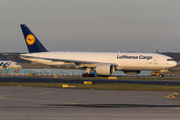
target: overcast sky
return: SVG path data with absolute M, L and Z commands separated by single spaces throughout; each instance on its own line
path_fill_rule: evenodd
M 0 0 L 0 52 L 28 52 L 20 27 L 20 24 L 26 24 L 48 50 L 53 51 L 100 51 L 109 52 L 116 51 L 129 51 L 142 52 L 142 44 L 144 48 L 144 52 L 154 52 L 155 43 L 160 52 L 180 52 L 180 0 Z

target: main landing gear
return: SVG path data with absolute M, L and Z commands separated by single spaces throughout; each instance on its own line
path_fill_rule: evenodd
M 84 73 L 86 74 L 82 74 L 82 77 L 95 77 L 95 74 L 90 74 Z
M 95 74 L 91 74 L 89 73 L 93 70 L 89 68 L 87 68 L 86 71 L 86 73 L 82 74 L 82 77 L 95 77 Z

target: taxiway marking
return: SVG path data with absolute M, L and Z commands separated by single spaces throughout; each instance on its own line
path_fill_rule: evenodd
M 48 92 L 39 93 L 39 95 L 51 93 L 53 93 L 53 91 L 46 91 Z
M 177 92 L 175 92 L 167 96 L 164 97 L 166 98 L 172 98 L 172 96 L 177 94 Z

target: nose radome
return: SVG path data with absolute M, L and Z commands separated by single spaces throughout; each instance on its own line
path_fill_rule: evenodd
M 177 62 L 175 61 L 169 61 L 167 64 L 167 66 L 171 68 L 171 67 L 175 67 L 177 64 Z
M 178 62 L 174 61 L 169 65 L 172 67 L 176 66 L 178 64 L 176 63 Z
M 19 69 L 21 69 L 23 67 L 20 65 L 15 66 Z
M 177 64 L 176 60 L 175 62 L 174 60 L 174 66 L 178 65 Z

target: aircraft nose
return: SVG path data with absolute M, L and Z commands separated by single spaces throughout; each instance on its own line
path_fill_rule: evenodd
M 16 65 L 17 70 L 18 69 L 21 69 L 23 67 L 20 65 Z
M 173 67 L 177 65 L 177 62 L 176 61 L 172 61 L 171 65 L 170 63 L 171 67 Z
M 19 65 L 19 69 L 23 68 L 21 67 L 23 66 Z
M 176 60 L 175 62 L 174 60 L 174 66 L 178 65 L 177 64 Z
M 170 61 L 167 63 L 168 67 L 172 68 L 170 67 L 175 67 L 177 64 L 177 62 L 175 61 Z

